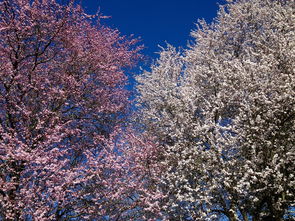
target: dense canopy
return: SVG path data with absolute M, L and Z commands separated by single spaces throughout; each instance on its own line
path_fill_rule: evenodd
M 62 2 L 55 0 L 0 0 L 0 220 L 111 220 L 115 221 L 124 220 L 221 220 L 240 221 L 294 220 L 295 216 L 295 58 L 295 0 L 230 0 L 218 10 L 218 15 L 211 25 L 202 20 L 191 34 L 195 41 L 186 49 L 177 49 L 170 45 L 160 51 L 160 57 L 149 70 L 137 75 L 136 99 L 132 100 L 133 89 L 127 89 L 128 77 L 134 77 L 131 70 L 143 56 L 139 54 L 142 48 L 137 39 L 123 36 L 117 30 L 101 25 L 101 15 L 87 15 L 77 1 Z
M 198 29 L 191 33 L 196 42 L 183 52 L 179 52 L 170 45 L 160 53 L 160 57 L 151 69 L 138 77 L 139 102 L 142 106 L 142 121 L 150 135 L 155 133 L 165 152 L 165 159 L 168 169 L 162 179 L 166 197 L 165 210 L 168 214 L 169 220 L 191 219 L 196 220 L 220 220 L 222 216 L 228 220 L 281 220 L 294 217 L 294 194 L 295 180 L 294 176 L 295 146 L 295 1 L 263 0 L 240 0 L 230 2 L 219 10 L 217 19 L 211 25 L 200 20 Z

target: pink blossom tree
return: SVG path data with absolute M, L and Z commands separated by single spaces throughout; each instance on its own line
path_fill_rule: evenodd
M 66 5 L 62 5 L 53 0 L 0 0 L 0 175 L 0 219 L 11 220 L 68 220 L 75 217 L 81 219 L 99 218 L 108 215 L 117 219 L 124 217 L 123 213 L 135 207 L 140 202 L 148 202 L 147 184 L 153 180 L 145 178 L 146 172 L 155 173 L 144 169 L 146 161 L 152 162 L 152 155 L 155 147 L 150 143 L 141 142 L 133 135 L 124 135 L 120 128 L 123 117 L 128 108 L 128 94 L 124 86 L 127 80 L 124 69 L 132 66 L 138 57 L 139 47 L 134 46 L 137 41 L 120 36 L 119 32 L 101 25 L 98 17 L 88 15 L 73 1 Z M 136 200 L 132 200 L 127 206 L 123 207 L 123 201 L 134 194 L 138 195 Z M 128 136 L 133 137 L 127 142 Z M 140 208 L 145 208 L 142 203 Z

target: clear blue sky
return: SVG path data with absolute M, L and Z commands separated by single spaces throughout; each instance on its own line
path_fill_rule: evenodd
M 195 24 L 199 18 L 203 18 L 209 22 L 215 17 L 218 9 L 218 3 L 225 4 L 225 0 L 83 0 L 82 3 L 88 13 L 95 13 L 99 7 L 101 14 L 112 17 L 103 21 L 107 25 L 117 29 L 124 35 L 129 35 L 134 34 L 135 37 L 140 37 L 145 47 L 143 53 L 149 57 L 154 58 L 157 56 L 155 52 L 159 51 L 158 45 L 166 46 L 165 41 L 177 47 L 186 47 L 188 39 L 189 40 L 190 30 L 195 28 Z

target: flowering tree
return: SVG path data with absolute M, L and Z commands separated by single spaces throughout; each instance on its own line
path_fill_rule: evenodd
M 142 105 L 142 117 L 148 131 L 152 134 L 156 134 L 163 149 L 167 171 L 163 176 L 163 191 L 166 195 L 166 204 L 164 208 L 170 220 L 179 220 L 185 218 L 196 220 L 218 220 L 222 217 L 232 220 L 281 220 L 294 219 L 294 211 L 295 201 L 294 197 L 295 125 L 295 31 L 295 1 L 267 0 L 238 0 L 229 2 L 221 8 L 214 23 L 209 25 L 202 21 L 197 31 L 193 31 L 192 35 L 197 42 L 181 55 L 171 46 L 161 52 L 160 58 L 150 71 L 138 77 L 140 94 L 139 101 Z
M 0 175 L 0 220 L 68 220 L 72 218 L 87 219 L 97 218 L 101 220 L 105 216 L 119 220 L 122 214 L 140 204 L 140 208 L 148 208 L 147 203 L 152 197 L 148 195 L 147 186 L 154 179 L 145 177 L 146 172 L 153 173 L 151 168 L 148 172 L 144 167 L 146 161 L 153 162 L 152 154 L 155 147 L 149 142 L 144 142 L 130 132 L 123 134 L 121 129 L 123 117 L 128 107 L 128 94 L 124 88 L 127 78 L 122 70 L 133 65 L 138 56 L 138 48 L 134 46 L 137 41 L 120 36 L 118 31 L 100 25 L 99 19 L 85 14 L 80 6 L 71 1 L 66 5 L 62 5 L 53 0 L 0 0 Z M 123 207 L 123 202 L 137 193 L 136 198 Z M 133 158 L 133 164 L 129 164 Z

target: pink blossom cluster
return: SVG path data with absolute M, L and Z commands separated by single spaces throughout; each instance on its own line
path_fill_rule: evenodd
M 156 195 L 151 187 L 157 181 L 150 176 L 158 172 L 158 167 L 146 169 L 146 165 L 155 163 L 154 154 L 156 150 L 155 145 L 136 136 L 129 129 L 127 133 L 121 129 L 125 114 L 129 107 L 128 92 L 125 88 L 127 78 L 123 70 L 133 66 L 139 56 L 138 52 L 142 46 L 136 46 L 137 40 L 122 37 L 118 31 L 102 26 L 99 21 L 102 18 L 89 16 L 73 1 L 63 5 L 54 0 L 2 0 L 0 4 L 0 196 L 0 220 L 58 220 L 65 218 L 92 219 L 105 217 L 127 216 L 132 209 L 138 207 L 145 209 Z M 151 210 L 155 210 L 157 206 L 153 205 Z

